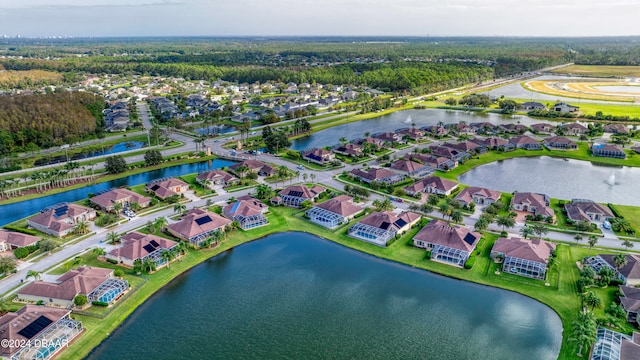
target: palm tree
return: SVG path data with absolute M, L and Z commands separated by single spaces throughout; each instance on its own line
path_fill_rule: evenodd
M 386 198 L 382 200 L 378 199 L 377 199 L 373 201 L 372 205 L 376 211 L 383 211 L 392 210 L 394 207 L 390 199 Z
M 598 237 L 595 235 L 590 235 L 588 239 L 589 250 L 588 255 L 589 257 L 591 249 L 596 245 L 598 241 Z
M 154 221 L 153 226 L 156 230 L 163 231 L 164 229 L 168 224 L 168 220 L 164 217 L 159 217 Z
M 39 280 L 41 277 L 40 273 L 34 270 L 29 270 L 26 275 L 25 279 L 30 279 L 28 278 L 33 277 L 34 281 Z
M 548 229 L 542 224 L 535 224 L 531 227 L 533 227 L 534 234 L 536 234 L 537 235 L 540 240 L 542 236 L 548 232 Z
M 529 238 L 527 237 L 533 235 L 533 230 L 532 228 L 528 226 L 525 226 L 520 229 L 520 235 L 525 239 Z
M 625 254 L 617 254 L 614 258 L 614 264 L 618 270 L 627 264 L 628 261 Z
M 510 228 L 514 226 L 515 224 L 515 220 L 511 217 L 507 215 L 501 215 L 496 218 L 496 224 L 501 225 L 504 232 L 506 227 Z
M 456 223 L 458 223 L 462 222 L 463 218 L 463 214 L 461 210 L 459 209 L 455 209 L 457 210 L 453 210 L 451 214 L 451 220 Z
M 146 228 L 148 232 L 148 233 L 153 234 L 155 233 L 155 228 L 153 222 L 150 220 L 148 220 L 146 224 Z
M 314 183 L 315 183 L 315 181 L 316 175 L 313 173 L 310 174 L 311 182 Z
M 174 213 L 182 215 L 186 212 L 186 205 L 185 205 L 181 203 L 176 203 L 173 208 L 174 212 Z
M 602 306 L 602 302 L 600 298 L 594 293 L 590 291 L 585 295 L 584 295 L 582 299 L 583 303 L 584 306 L 589 307 L 590 307 L 592 311 L 596 308 L 600 308 Z
M 136 202 L 133 202 L 129 204 L 129 209 L 132 211 L 137 212 L 141 210 L 142 208 L 140 204 Z
M 452 210 L 452 209 L 451 205 L 447 203 L 443 203 L 440 207 L 440 211 L 443 215 L 445 218 L 451 214 Z
M 122 203 L 116 202 L 118 203 L 114 203 L 114 205 L 112 207 L 113 211 L 117 214 L 120 213 L 120 212 L 124 207 Z
M 157 266 L 156 262 L 154 261 L 149 257 L 148 257 L 142 262 L 142 266 L 143 270 L 147 271 L 147 273 L 149 273 L 156 270 L 156 266 Z
M 87 221 L 79 221 L 74 227 L 74 232 L 77 234 L 86 234 L 89 230 L 89 225 Z
M 480 231 L 486 230 L 488 228 L 489 224 L 488 220 L 486 218 L 480 217 L 476 222 L 474 226 L 475 230 Z
M 142 260 L 138 259 L 136 259 L 133 264 L 133 270 L 135 273 L 140 274 L 143 270 L 143 264 Z
M 167 263 L 167 269 L 171 268 L 170 267 L 170 263 L 175 257 L 174 253 L 171 251 L 167 249 L 164 249 L 161 254 L 161 258 L 163 261 Z
M 114 231 L 107 233 L 106 239 L 109 243 L 114 244 L 118 243 L 121 241 L 121 237 L 120 234 L 119 234 Z
M 306 173 L 304 173 L 302 174 L 303 182 L 306 183 L 308 176 L 308 174 Z
M 633 242 L 631 242 L 631 241 L 627 239 L 623 241 L 622 244 L 625 248 L 627 250 L 628 250 L 634 246 Z
M 579 233 L 575 235 L 574 238 L 576 241 L 576 243 L 578 243 L 583 239 L 583 235 Z
M 175 247 L 173 248 L 176 253 L 178 253 L 182 255 L 186 254 L 188 245 L 188 242 L 184 241 L 179 241 Z M 182 261 L 182 256 L 178 257 L 179 261 Z

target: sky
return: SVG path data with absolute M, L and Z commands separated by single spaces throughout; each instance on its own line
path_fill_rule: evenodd
M 50 36 L 216 36 L 330 35 L 347 36 L 370 35 L 397 36 L 596 36 L 640 35 L 640 28 L 637 24 L 637 16 L 640 12 L 639 0 L 386 0 L 0 0 L 0 35 L 31 37 Z

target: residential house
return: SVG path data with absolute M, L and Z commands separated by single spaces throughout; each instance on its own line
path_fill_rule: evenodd
M 45 209 L 39 214 L 27 220 L 29 227 L 53 236 L 60 238 L 67 235 L 72 232 L 76 224 L 83 222 L 92 220 L 96 218 L 96 211 L 90 208 L 74 204 L 65 203 L 61 203 Z
M 577 199 L 573 199 L 571 203 L 565 204 L 565 209 L 567 213 L 567 218 L 575 222 L 581 221 L 598 222 L 602 222 L 615 216 L 611 210 L 606 206 L 594 202 L 590 200 Z
M 110 304 L 118 300 L 129 288 L 128 281 L 113 277 L 114 270 L 110 269 L 93 267 L 80 267 L 75 270 L 70 270 L 58 278 L 55 282 L 35 281 L 18 290 L 17 295 L 17 300 L 23 302 L 32 303 L 36 303 L 40 302 L 48 306 L 67 308 L 72 308 L 74 305 L 74 299 L 79 295 L 85 295 L 90 303 L 95 301 Z
M 471 141 L 492 150 L 496 150 L 511 151 L 515 149 L 515 145 L 511 143 L 504 139 L 496 137 L 491 137 L 484 139 L 473 139 L 469 141 Z
M 75 338 L 81 334 L 83 330 L 82 323 L 71 318 L 71 310 L 31 305 L 27 305 L 16 312 L 8 312 L 0 318 L 0 342 L 7 345 L 0 347 L 0 357 L 7 359 L 39 359 L 48 360 L 53 358 L 66 348 L 69 343 L 73 342 Z M 49 346 L 42 346 L 45 340 Z M 54 341 L 57 339 L 64 339 L 64 341 Z
M 268 206 L 260 201 L 249 196 L 244 196 L 239 198 L 236 202 L 229 204 L 223 208 L 223 214 L 228 218 L 238 222 L 240 229 L 247 230 L 268 224 L 268 220 L 264 214 L 268 212 Z
M 257 160 L 244 160 L 244 161 L 237 163 L 233 165 L 229 166 L 229 170 L 241 178 L 245 176 L 245 171 L 249 171 L 257 174 L 261 176 L 273 176 L 277 172 L 274 168 L 269 165 Z M 242 172 L 241 169 L 248 169 Z
M 450 130 L 459 135 L 468 134 L 473 134 L 475 131 L 471 126 L 463 122 L 462 122 L 457 123 L 448 125 L 447 126 Z
M 365 209 L 354 204 L 351 197 L 344 195 L 340 195 L 317 205 L 306 212 L 306 214 L 312 222 L 328 228 L 334 228 L 348 222 Z
M 0 251 L 5 251 L 12 250 L 23 247 L 31 246 L 36 244 L 40 239 L 39 237 L 26 234 L 18 232 L 11 231 L 3 229 L 0 229 Z
M 189 184 L 181 180 L 174 178 L 167 178 L 153 181 L 147 184 L 146 187 L 147 192 L 153 193 L 157 197 L 163 200 L 174 195 L 179 195 L 185 193 L 189 188 Z
M 549 258 L 555 250 L 555 244 L 539 239 L 533 239 L 509 238 L 500 237 L 495 242 L 490 254 L 493 259 L 498 261 L 502 261 L 502 271 L 505 272 L 536 279 L 545 279 L 547 268 Z
M 371 137 L 364 137 L 366 138 L 359 139 L 355 141 L 355 144 L 362 146 L 366 143 L 370 144 L 370 146 L 372 146 L 376 149 L 381 149 L 385 147 L 385 142 L 382 140 L 377 138 Z
M 432 260 L 455 266 L 463 267 L 470 255 L 474 250 L 482 235 L 467 228 L 455 225 L 451 226 L 448 222 L 433 219 L 414 236 L 413 241 L 414 246 L 430 251 L 430 258 Z
M 335 154 L 328 150 L 318 148 L 305 152 L 302 156 L 303 159 L 320 165 L 324 165 L 331 162 L 335 160 Z
M 217 169 L 200 173 L 196 177 L 196 182 L 207 188 L 212 189 L 216 186 L 228 186 L 237 184 L 241 181 L 231 174 L 227 172 L 222 170 Z
M 541 103 L 537 102 L 525 102 L 520 105 L 520 108 L 526 111 L 539 110 L 546 110 L 546 106 Z
M 591 147 L 592 156 L 601 157 L 605 157 L 625 159 L 626 158 L 626 154 L 623 149 L 616 145 L 610 144 L 604 144 L 594 143 Z
M 167 226 L 168 232 L 180 239 L 188 241 L 193 245 L 200 247 L 210 236 L 224 232 L 226 227 L 231 225 L 232 221 L 221 216 L 215 213 L 198 208 L 193 208 L 179 221 Z
M 391 132 L 384 132 L 386 133 L 382 133 L 374 134 L 373 137 L 382 141 L 386 144 L 391 145 L 395 143 L 399 143 L 403 142 L 403 141 L 402 137 L 398 134 Z
M 474 123 L 470 123 L 471 128 L 478 134 L 491 134 L 495 133 L 497 127 L 493 124 L 488 122 L 476 122 Z
M 289 207 L 293 207 L 297 208 L 302 207 L 302 203 L 305 201 L 315 202 L 318 196 L 326 190 L 324 187 L 318 186 L 316 185 L 310 188 L 304 185 L 292 185 L 282 190 L 278 193 L 281 200 L 282 204 Z
M 389 170 L 382 168 L 370 168 L 366 170 L 356 169 L 352 169 L 351 174 L 358 180 L 367 183 L 376 182 L 388 184 L 395 184 L 404 180 L 405 176 Z
M 511 201 L 511 205 L 514 210 L 519 211 L 529 212 L 535 215 L 540 215 L 546 217 L 551 217 L 555 219 L 555 213 L 549 206 L 550 204 L 550 200 L 548 196 L 543 194 L 527 192 L 515 192 Z
M 402 138 L 406 138 L 415 141 L 419 141 L 424 139 L 425 137 L 425 131 L 423 130 L 411 127 L 412 128 L 404 128 L 396 130 L 396 133 L 400 135 Z
M 363 151 L 362 146 L 354 143 L 348 143 L 350 144 L 341 145 L 334 148 L 333 151 L 334 153 L 353 157 L 358 157 L 363 155 Z
M 133 267 L 136 260 L 143 262 L 148 258 L 155 262 L 157 267 L 161 267 L 167 263 L 162 257 L 163 251 L 169 251 L 175 247 L 178 243 L 168 239 L 150 234 L 145 234 L 135 231 L 122 235 L 121 240 L 121 245 L 117 248 L 112 250 L 105 255 L 105 258 L 116 261 L 120 264 L 130 267 Z
M 452 144 L 447 143 L 443 144 L 444 147 L 448 147 L 456 150 L 462 153 L 466 153 L 470 154 L 475 153 L 483 153 L 487 152 L 487 148 L 476 143 L 471 141 L 463 141 L 456 143 L 450 143 Z
M 535 133 L 549 133 L 549 134 L 555 131 L 556 127 L 550 124 L 546 123 L 538 123 L 530 126 L 531 131 Z
M 518 124 L 509 123 L 507 124 L 503 124 L 499 125 L 499 127 L 503 132 L 515 134 L 521 134 L 525 133 L 528 129 L 526 126 Z
M 393 162 L 390 167 L 391 170 L 396 172 L 407 177 L 421 178 L 430 174 L 434 172 L 434 169 L 428 165 L 423 164 L 419 163 L 409 160 L 404 160 L 400 159 Z
M 619 268 L 615 263 L 615 254 L 602 254 L 594 256 L 585 259 L 585 265 L 591 266 L 597 275 L 601 268 L 606 267 L 610 268 L 616 274 L 616 278 L 622 281 L 624 285 L 635 286 L 640 285 L 640 255 L 632 254 L 634 255 L 629 254 L 625 255 L 626 264 Z
M 411 153 L 405 155 L 404 159 L 420 162 L 425 165 L 427 165 L 435 169 L 443 171 L 448 171 L 458 166 L 458 162 L 444 157 L 439 157 L 434 155 L 428 154 L 421 154 Z
M 509 139 L 509 143 L 511 143 L 514 147 L 518 149 L 533 150 L 541 150 L 542 148 L 539 142 L 534 139 L 530 137 L 525 135 L 520 135 L 522 136 L 517 136 Z
M 630 133 L 630 129 L 625 125 L 621 124 L 608 124 L 603 126 L 603 131 L 607 133 L 626 135 Z
M 459 194 L 453 199 L 464 205 L 468 205 L 473 202 L 474 203 L 481 206 L 487 206 L 492 204 L 499 200 L 501 196 L 501 192 L 479 187 L 469 187 L 461 190 Z
M 423 130 L 429 135 L 437 138 L 440 137 L 445 136 L 449 133 L 448 129 L 442 126 L 436 125 L 432 125 L 434 126 L 427 126 L 420 128 Z
M 572 122 L 570 123 L 564 124 L 559 127 L 565 134 L 575 136 L 579 136 L 588 133 L 589 129 L 585 126 L 576 122 Z
M 434 176 L 429 176 L 429 177 L 422 179 L 411 185 L 403 188 L 406 192 L 408 194 L 412 196 L 416 196 L 421 193 L 425 193 L 443 195 L 447 196 L 451 194 L 459 185 L 459 184 L 453 181 Z
M 596 334 L 596 338 L 591 355 L 591 360 L 635 360 L 640 359 L 640 334 L 635 332 L 631 335 L 624 334 L 602 327 L 598 327 Z
M 471 155 L 465 151 L 461 151 L 455 148 L 447 146 L 449 144 L 445 144 L 442 146 L 434 146 L 430 147 L 431 153 L 432 155 L 440 157 L 444 157 L 457 162 L 463 162 L 467 159 L 471 157 Z
M 578 111 L 579 107 L 570 105 L 566 103 L 557 103 L 550 108 L 554 111 L 565 113 L 572 113 Z
M 619 298 L 620 304 L 624 309 L 627 313 L 627 320 L 637 326 L 640 324 L 638 315 L 640 311 L 640 288 L 628 286 L 620 285 L 619 288 L 621 295 Z
M 397 235 L 405 232 L 418 222 L 421 217 L 417 214 L 412 212 L 404 212 L 397 214 L 391 211 L 373 212 L 348 229 L 349 236 L 380 246 L 385 247 L 392 238 Z
M 151 199 L 147 197 L 126 189 L 115 189 L 96 195 L 89 199 L 91 203 L 98 206 L 105 211 L 113 211 L 115 204 L 122 204 L 123 208 L 128 208 L 131 204 L 136 203 L 142 208 L 148 207 L 150 203 Z
M 552 136 L 554 137 L 545 138 L 543 141 L 544 146 L 550 149 L 555 149 L 570 150 L 577 149 L 577 144 L 573 141 L 566 137 L 562 136 Z

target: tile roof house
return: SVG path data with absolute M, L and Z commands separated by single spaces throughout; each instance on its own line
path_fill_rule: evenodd
M 66 348 L 66 344 L 71 343 L 83 330 L 81 322 L 71 319 L 70 315 L 71 309 L 62 309 L 32 305 L 27 305 L 16 312 L 10 312 L 0 317 L 0 342 L 8 344 L 0 348 L 0 357 L 15 359 L 50 359 L 55 357 L 58 353 Z M 50 342 L 50 346 L 42 347 L 43 340 Z M 65 341 L 51 341 L 54 339 L 65 339 Z
M 231 174 L 227 172 L 222 170 L 217 169 L 215 170 L 208 171 L 200 173 L 196 177 L 196 182 L 207 188 L 212 189 L 217 185 L 227 186 L 236 184 L 240 182 L 240 180 Z
M 462 190 L 458 193 L 454 199 L 455 200 L 464 205 L 468 205 L 472 202 L 478 205 L 482 206 L 486 206 L 490 205 L 499 200 L 501 192 L 479 187 L 469 187 Z
M 573 141 L 568 138 L 561 136 L 552 136 L 554 137 L 545 138 L 543 141 L 544 146 L 550 149 L 565 149 L 563 150 L 577 149 L 577 144 Z
M 408 177 L 420 178 L 429 175 L 435 171 L 431 166 L 423 164 L 408 160 L 399 159 L 393 162 L 390 167 L 391 170 Z
M 519 124 L 507 123 L 509 124 L 502 124 L 498 126 L 499 130 L 502 130 L 503 132 L 515 134 L 521 134 L 525 133 L 528 129 L 526 126 Z
M 620 284 L 619 288 L 621 295 L 619 298 L 620 304 L 624 309 L 627 313 L 627 317 L 628 321 L 638 326 L 640 318 L 638 316 L 640 312 L 640 288 L 621 285 Z
M 429 176 L 429 177 L 422 179 L 411 185 L 403 188 L 406 192 L 408 194 L 412 196 L 416 196 L 421 193 L 435 194 L 448 196 L 454 190 L 460 185 L 453 181 L 434 176 Z
M 434 155 L 428 154 L 421 154 L 411 153 L 405 155 L 404 159 L 420 162 L 433 168 L 442 171 L 448 171 L 458 166 L 458 162 L 444 157 L 439 157 Z
M 616 145 L 610 144 L 604 144 L 594 143 L 591 147 L 592 156 L 601 157 L 619 158 L 623 159 L 626 158 L 626 154 L 623 149 Z
M 168 178 L 154 181 L 147 184 L 146 188 L 147 192 L 151 192 L 157 197 L 163 200 L 174 195 L 184 194 L 189 188 L 189 184 L 181 180 L 173 178 Z
M 367 183 L 376 182 L 384 183 L 389 184 L 395 184 L 399 182 L 403 181 L 406 176 L 389 170 L 384 168 L 370 168 L 365 171 L 358 169 L 353 169 L 350 174 L 360 181 Z
M 457 162 L 461 162 L 470 157 L 470 154 L 465 151 L 461 151 L 457 149 L 445 145 L 443 146 L 433 146 L 429 148 L 432 155 L 440 157 L 444 157 Z
M 625 125 L 621 124 L 608 124 L 603 126 L 603 131 L 608 133 L 619 134 L 628 134 L 630 133 L 630 129 Z
M 246 230 L 261 226 L 268 224 L 268 220 L 264 214 L 268 212 L 268 206 L 260 201 L 249 196 L 243 196 L 236 201 L 228 205 L 223 208 L 223 214 L 228 218 L 238 222 L 240 226 L 243 230 Z
M 224 232 L 226 227 L 232 224 L 232 220 L 223 217 L 215 213 L 198 208 L 193 208 L 179 221 L 167 226 L 167 230 L 173 235 L 182 240 L 188 241 L 195 246 L 199 246 L 214 234 Z
M 246 160 L 239 163 L 229 166 L 229 170 L 240 177 L 244 177 L 244 174 L 238 172 L 238 169 L 245 166 L 249 169 L 247 170 L 262 176 L 272 176 L 277 172 L 274 168 L 269 165 L 257 160 Z
M 366 138 L 359 139 L 355 141 L 355 144 L 362 146 L 363 146 L 363 144 L 367 143 L 379 149 L 383 148 L 385 146 L 385 142 L 383 140 L 372 137 L 364 137 Z
M 96 215 L 96 211 L 90 208 L 74 204 L 62 203 L 50 208 L 27 220 L 29 227 L 45 233 L 59 238 L 67 235 L 73 231 L 75 224 L 84 221 L 89 221 L 95 219 Z
M 328 228 L 333 228 L 346 223 L 364 210 L 365 209 L 357 205 L 352 202 L 353 198 L 345 195 L 340 195 L 317 205 L 307 211 L 306 214 L 312 222 Z
M 613 213 L 608 207 L 589 200 L 577 199 L 573 199 L 571 203 L 565 204 L 565 209 L 567 213 L 567 217 L 574 222 L 582 221 L 599 222 L 615 217 Z
M 510 151 L 515 149 L 515 145 L 514 145 L 507 141 L 507 140 L 495 137 L 492 137 L 484 139 L 475 139 L 469 140 L 478 144 L 486 146 L 488 149 Z
M 150 203 L 151 199 L 147 197 L 126 189 L 116 189 L 97 195 L 89 199 L 91 203 L 97 205 L 105 211 L 112 211 L 115 204 L 119 203 L 126 207 L 133 203 L 137 203 L 142 208 L 148 207 Z
M 506 238 L 500 237 L 495 242 L 490 254 L 494 260 L 502 259 L 502 271 L 522 276 L 538 279 L 544 279 L 546 274 L 548 259 L 555 250 L 556 245 L 543 240 L 537 239 Z
M 278 193 L 284 205 L 290 207 L 294 207 L 298 208 L 301 207 L 304 201 L 315 201 L 318 196 L 326 190 L 325 188 L 317 185 L 310 188 L 306 186 L 302 185 L 292 185 L 282 190 Z
M 534 139 L 530 137 L 525 135 L 520 135 L 522 136 L 517 136 L 509 139 L 508 141 L 514 146 L 518 149 L 533 150 L 541 150 L 542 148 L 539 142 Z
M 67 308 L 72 308 L 74 305 L 74 300 L 77 295 L 85 295 L 90 303 L 94 301 L 98 301 L 110 304 L 114 302 L 125 292 L 129 289 L 129 285 L 126 280 L 118 279 L 113 277 L 113 269 L 89 267 L 80 267 L 75 270 L 70 270 L 61 276 L 55 282 L 33 281 L 17 291 L 17 299 L 22 302 L 36 303 L 41 301 L 46 305 Z
M 475 248 L 481 237 L 479 233 L 473 232 L 467 228 L 455 225 L 453 226 L 446 222 L 441 220 L 432 220 L 415 235 L 413 239 L 414 246 L 431 251 L 431 260 L 437 261 L 456 266 L 463 266 Z
M 483 153 L 487 151 L 486 147 L 474 142 L 470 141 L 464 141 L 456 143 L 445 143 L 443 146 L 451 148 L 456 150 L 460 152 L 473 153 Z
M 496 127 L 495 125 L 489 122 L 475 122 L 469 124 L 472 129 L 477 133 L 480 134 L 484 134 L 495 133 Z
M 40 239 L 40 237 L 35 236 L 3 229 L 0 229 L 0 251 L 5 251 L 28 246 L 35 245 Z
M 550 203 L 548 195 L 526 192 L 515 192 L 512 199 L 511 204 L 514 210 L 519 211 L 529 212 L 535 215 L 541 215 L 545 217 L 553 217 L 555 220 L 555 212 L 549 207 Z
M 573 123 L 569 123 L 559 126 L 559 129 L 562 129 L 569 135 L 577 136 L 588 133 L 588 128 L 576 122 L 571 122 Z
M 425 137 L 425 131 L 420 129 L 414 128 L 405 128 L 401 129 L 397 129 L 396 132 L 398 134 L 402 137 L 405 138 L 415 141 L 423 140 Z
M 370 214 L 349 228 L 348 233 L 349 236 L 380 246 L 386 247 L 388 242 L 397 234 L 401 234 L 405 232 L 418 222 L 422 216 L 412 212 L 404 212 L 397 214 L 391 211 L 384 211 L 382 212 L 375 212 Z
M 555 131 L 556 127 L 550 124 L 546 123 L 538 123 L 530 126 L 530 128 L 532 132 L 539 133 L 551 133 Z
M 121 246 L 112 250 L 105 255 L 105 258 L 114 260 L 121 264 L 132 267 L 137 259 L 143 261 L 150 257 L 155 262 L 157 267 L 164 265 L 165 261 L 161 255 L 163 251 L 173 249 L 178 243 L 168 239 L 150 234 L 145 234 L 135 231 L 121 236 Z
M 640 359 L 640 333 L 635 332 L 631 335 L 624 334 L 608 329 L 609 328 L 598 327 L 596 334 L 596 337 L 591 354 L 590 360 L 636 360 Z
M 585 259 L 585 265 L 591 266 L 597 274 L 602 267 L 607 267 L 614 271 L 616 277 L 626 285 L 633 286 L 640 285 L 640 255 L 625 255 L 626 263 L 625 265 L 619 268 L 615 264 L 614 259 L 616 255 L 610 254 L 602 254 L 594 256 Z
M 341 145 L 334 148 L 333 151 L 334 153 L 343 155 L 348 156 L 356 157 L 361 156 L 363 155 L 363 151 L 362 146 L 354 143 L 348 143 L 350 144 Z
M 324 165 L 330 162 L 335 160 L 335 154 L 328 150 L 318 148 L 305 152 L 302 156 L 303 160 L 304 159 L 320 165 Z
M 398 143 L 403 142 L 402 137 L 398 134 L 391 132 L 384 132 L 386 133 L 381 133 L 375 134 L 371 137 L 381 140 L 385 143 L 388 144 Z
M 434 137 L 438 137 L 445 136 L 449 133 L 449 130 L 442 126 L 434 125 L 432 126 L 427 126 L 420 128 L 423 130 L 429 135 Z

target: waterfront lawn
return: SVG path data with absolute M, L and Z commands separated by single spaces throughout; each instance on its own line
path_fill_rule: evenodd
M 629 222 L 634 229 L 640 230 L 640 207 L 621 205 L 615 205 L 615 209 L 616 209 L 619 215 Z

